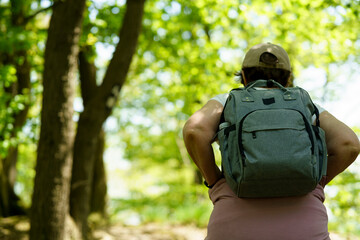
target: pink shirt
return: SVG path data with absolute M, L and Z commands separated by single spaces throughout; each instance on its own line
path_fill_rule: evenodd
M 306 195 L 298 197 L 274 198 L 253 199 L 241 198 L 237 197 L 226 183 L 225 179 L 220 179 L 213 188 L 209 190 L 209 194 L 214 206 L 208 226 L 208 234 L 205 240 L 330 240 L 327 226 L 328 220 L 326 209 L 323 203 L 325 198 L 323 188 L 320 184 L 310 193 Z

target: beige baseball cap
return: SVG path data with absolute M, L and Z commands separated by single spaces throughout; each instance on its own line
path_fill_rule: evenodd
M 282 47 L 268 42 L 269 43 L 264 43 L 258 44 L 250 48 L 251 49 L 247 52 L 243 61 L 243 68 L 258 67 L 274 68 L 288 70 L 286 71 L 291 71 L 291 67 L 289 58 L 287 53 Z M 270 53 L 271 58 L 264 58 L 261 56 L 265 53 Z M 269 54 L 266 55 L 269 56 Z

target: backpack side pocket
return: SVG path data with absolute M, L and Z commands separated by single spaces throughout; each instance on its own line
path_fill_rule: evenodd
M 238 178 L 237 176 L 241 170 L 239 166 L 236 166 L 236 164 L 234 160 L 234 153 L 238 150 L 233 148 L 238 146 L 234 145 L 234 140 L 231 138 L 236 137 L 236 125 L 232 125 L 221 129 L 218 133 L 218 137 L 220 148 L 222 160 L 221 159 L 222 169 L 226 180 L 231 189 L 236 193 L 236 190 L 238 186 Z
M 315 134 L 317 149 L 316 155 L 318 168 L 318 182 L 323 178 L 321 177 L 326 176 L 327 170 L 327 148 L 325 138 L 325 134 L 324 130 L 319 127 L 315 126 L 313 126 L 313 131 L 314 129 Z

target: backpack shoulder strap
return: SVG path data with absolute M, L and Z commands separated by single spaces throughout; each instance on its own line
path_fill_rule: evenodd
M 225 110 L 229 102 L 229 101 L 231 98 L 230 96 L 233 91 L 235 91 L 243 89 L 244 88 L 236 88 L 232 89 L 229 93 L 228 98 L 227 98 L 225 103 L 223 109 L 220 119 L 220 121 L 219 125 L 225 122 Z
M 316 118 L 315 122 L 317 127 L 320 127 L 319 112 L 318 108 L 317 107 L 313 102 L 308 92 L 304 89 L 299 87 L 294 87 L 299 90 L 301 94 L 301 96 L 305 105 L 305 108 L 309 111 L 311 120 L 312 118 L 312 116 L 315 115 L 316 117 Z

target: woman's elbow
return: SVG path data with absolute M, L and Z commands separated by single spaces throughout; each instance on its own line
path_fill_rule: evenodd
M 185 124 L 183 128 L 183 138 L 185 142 L 188 142 L 194 139 L 198 134 L 198 127 L 194 123 L 189 120 L 185 123 Z
M 360 144 L 358 139 L 357 137 L 353 139 L 349 139 L 346 141 L 344 141 L 338 145 L 337 150 L 334 151 L 334 154 L 340 156 L 338 157 L 346 158 L 349 165 L 350 164 L 357 159 L 358 154 L 359 156 L 360 148 Z
M 198 124 L 194 122 L 190 121 L 189 121 L 184 125 L 183 130 L 183 138 L 185 142 L 186 143 L 197 142 L 199 141 L 204 142 L 208 140 L 210 141 L 211 139 L 211 131 L 201 124 Z
M 195 138 L 196 134 L 196 130 L 193 128 L 189 127 L 185 125 L 183 129 L 183 138 L 185 142 L 186 143 L 191 141 Z
M 356 159 L 360 152 L 360 143 L 358 138 L 356 136 L 356 138 L 352 140 L 354 141 L 350 141 L 346 144 L 348 149 L 348 150 L 353 157 L 355 161 L 355 159 Z

